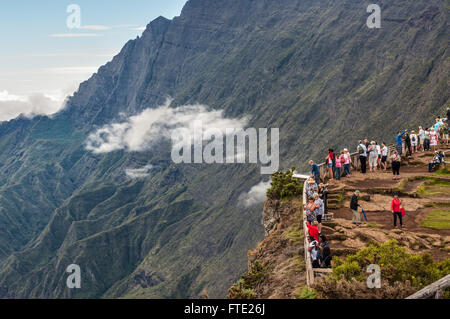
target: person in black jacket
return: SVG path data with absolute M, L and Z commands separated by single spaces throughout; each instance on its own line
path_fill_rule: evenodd
M 324 203 L 324 213 L 325 215 L 328 214 L 328 193 L 329 193 L 326 186 L 322 183 L 320 184 L 319 185 L 319 189 L 318 193 L 321 200 L 322 199 Z
M 350 209 L 352 210 L 353 216 L 352 223 L 358 225 L 358 226 L 362 224 L 361 221 L 361 216 L 358 210 L 358 206 L 359 208 L 360 206 L 358 202 L 358 199 L 360 195 L 361 194 L 359 190 L 356 190 L 354 194 L 352 196 L 350 204 Z

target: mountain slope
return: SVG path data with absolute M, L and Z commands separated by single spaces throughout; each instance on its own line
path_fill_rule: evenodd
M 156 108 L 169 97 L 173 98 L 172 107 L 198 102 L 223 111 L 227 117 L 250 116 L 250 127 L 280 127 L 280 156 L 283 167 L 294 165 L 306 169 L 305 161 L 311 157 L 318 160 L 328 147 L 351 147 L 359 138 L 369 136 L 378 139 L 391 139 L 391 134 L 398 126 L 428 123 L 449 104 L 448 5 L 446 1 L 398 1 L 382 3 L 383 29 L 371 30 L 366 27 L 366 6 L 349 0 L 330 1 L 284 0 L 280 1 L 232 0 L 189 0 L 179 17 L 169 20 L 161 17 L 150 23 L 141 37 L 127 43 L 116 57 L 80 86 L 63 111 L 52 118 L 17 119 L 0 125 L 0 292 L 4 296 L 27 297 L 194 297 L 206 286 L 211 297 L 224 297 L 227 289 L 246 267 L 247 251 L 264 237 L 259 215 L 263 204 L 246 209 L 239 206 L 239 196 L 261 180 L 258 167 L 250 165 L 175 165 L 170 159 L 170 146 L 163 142 L 144 152 L 117 151 L 101 155 L 88 152 L 84 147 L 88 135 L 103 125 L 120 121 L 123 115 L 132 116 L 147 108 Z M 65 268 L 72 263 L 81 265 L 83 289 L 70 292 L 65 286 Z M 130 167 L 137 168 L 151 163 L 155 168 L 147 178 L 128 179 L 124 171 Z

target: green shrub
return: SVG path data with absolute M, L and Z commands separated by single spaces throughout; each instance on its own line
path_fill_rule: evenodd
M 405 247 L 399 246 L 396 240 L 391 240 L 379 245 L 373 243 L 367 247 L 362 249 L 355 254 L 348 256 L 344 259 L 337 258 L 333 267 L 333 271 L 332 275 L 316 282 L 314 288 L 322 298 L 404 298 L 447 275 L 450 271 L 450 257 L 440 263 L 434 262 L 429 254 L 412 254 L 407 251 Z M 381 289 L 371 289 L 367 288 L 366 281 L 369 275 L 366 271 L 369 264 L 376 264 L 380 266 L 381 270 Z
M 271 187 L 267 191 L 267 198 L 270 199 L 280 200 L 283 199 L 290 199 L 297 196 L 301 196 L 303 192 L 303 184 L 296 179 L 292 177 L 295 169 L 295 166 L 289 170 L 285 172 L 280 171 L 273 174 L 271 178 Z
M 313 289 L 311 289 L 306 286 L 302 287 L 300 287 L 296 290 L 294 294 L 297 299 L 316 299 L 318 295 L 317 291 L 316 291 Z
M 353 255 L 348 256 L 344 259 L 337 259 L 333 271 L 333 276 L 337 279 L 343 278 L 348 281 L 353 278 L 361 282 L 367 279 L 367 267 L 371 264 L 380 264 L 382 280 L 391 285 L 397 282 L 403 282 L 410 281 L 413 287 L 420 289 L 428 285 L 450 273 L 450 257 L 440 263 L 434 262 L 429 254 L 412 254 L 407 251 L 405 247 L 399 246 L 396 240 L 391 240 L 379 245 L 372 244 Z
M 227 299 L 255 299 L 257 296 L 255 290 L 260 284 L 264 282 L 268 275 L 268 264 L 261 265 L 260 261 L 255 261 L 251 266 L 250 272 L 242 275 L 241 279 L 230 288 L 228 292 Z

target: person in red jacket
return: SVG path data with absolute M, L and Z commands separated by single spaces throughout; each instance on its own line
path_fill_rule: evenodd
M 394 228 L 398 228 L 397 225 L 397 217 L 399 220 L 400 224 L 400 228 L 404 227 L 403 226 L 402 215 L 401 211 L 402 207 L 402 201 L 399 199 L 398 194 L 399 193 L 394 193 L 394 197 L 391 203 L 391 210 L 393 214 L 394 224 Z
M 309 236 L 312 237 L 317 241 L 319 241 L 319 237 L 318 222 L 316 221 L 314 221 L 312 226 L 309 222 L 306 223 L 308 228 Z

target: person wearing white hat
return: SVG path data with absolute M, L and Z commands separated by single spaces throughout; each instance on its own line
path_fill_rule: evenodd
M 347 148 L 344 148 L 344 171 L 346 175 L 346 177 L 350 177 L 351 175 L 351 169 L 350 171 L 351 163 L 351 157 Z

